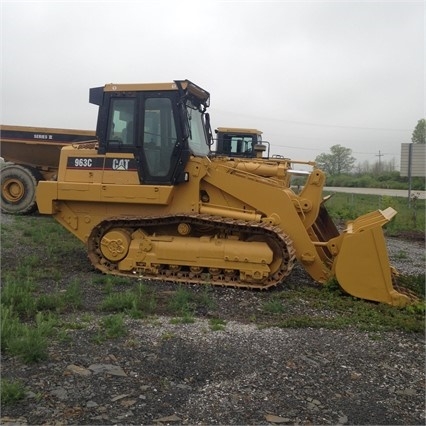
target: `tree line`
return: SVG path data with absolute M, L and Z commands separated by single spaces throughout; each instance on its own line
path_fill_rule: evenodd
M 408 187 L 408 178 L 400 176 L 400 173 L 396 169 L 396 164 L 394 159 L 387 161 L 379 160 L 372 164 L 367 161 L 356 164 L 356 160 L 352 155 L 352 150 L 340 145 L 335 145 L 330 148 L 330 153 L 323 153 L 317 156 L 315 160 L 319 168 L 325 171 L 327 175 L 327 186 L 375 187 L 382 188 L 405 189 Z M 421 144 L 426 144 L 426 119 L 420 119 L 417 124 L 412 134 L 412 143 Z M 416 177 L 412 179 L 412 190 L 425 190 L 425 178 Z

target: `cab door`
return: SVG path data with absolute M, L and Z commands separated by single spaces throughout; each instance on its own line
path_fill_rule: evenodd
M 189 154 L 187 143 L 183 143 L 182 132 L 180 126 L 177 97 L 176 92 L 143 92 L 111 97 L 109 107 L 108 122 L 106 134 L 106 156 L 111 158 L 105 165 L 104 176 L 107 177 L 107 170 L 118 165 L 123 170 L 136 171 L 140 184 L 157 184 L 171 185 L 186 181 L 184 170 Z M 129 183 L 134 180 L 129 174 Z
M 144 113 L 142 121 L 143 131 L 141 134 L 142 142 L 142 154 L 141 158 L 143 163 L 142 170 L 143 179 L 148 182 L 165 183 L 174 183 L 175 174 L 181 153 L 181 144 L 178 143 L 176 121 L 171 99 L 167 97 L 158 97 L 147 95 L 143 101 L 144 107 L 143 109 Z

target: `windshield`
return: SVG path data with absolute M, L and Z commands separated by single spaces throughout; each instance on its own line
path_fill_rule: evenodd
M 207 156 L 210 151 L 205 131 L 204 120 L 203 113 L 196 109 L 188 102 L 187 105 L 187 113 L 189 128 L 189 136 L 188 141 L 189 147 L 192 153 L 197 156 Z

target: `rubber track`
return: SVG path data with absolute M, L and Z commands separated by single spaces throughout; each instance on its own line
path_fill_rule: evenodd
M 145 279 L 153 279 L 168 282 L 195 284 L 207 284 L 252 289 L 266 289 L 277 285 L 287 277 L 294 267 L 295 253 L 291 240 L 279 227 L 270 225 L 265 223 L 249 222 L 206 215 L 189 215 L 185 214 L 156 217 L 140 218 L 116 217 L 103 221 L 94 228 L 88 240 L 88 254 L 93 266 L 103 273 Z M 128 273 L 122 272 L 117 269 L 117 265 L 104 258 L 99 247 L 102 236 L 112 228 L 128 229 L 132 232 L 139 228 L 144 229 L 149 232 L 149 228 L 176 225 L 183 221 L 195 227 L 213 227 L 212 234 L 242 232 L 274 240 L 280 247 L 283 261 L 276 272 L 261 283 L 241 282 L 238 277 L 231 277 L 222 273 L 215 275 L 203 273 L 197 274 L 190 271 L 172 271 L 165 266 L 155 275 Z

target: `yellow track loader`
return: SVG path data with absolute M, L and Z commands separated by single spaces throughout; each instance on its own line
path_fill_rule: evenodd
M 184 283 L 208 284 L 244 288 L 265 289 L 278 285 L 290 274 L 296 261 L 300 262 L 315 282 L 324 283 L 335 277 L 346 292 L 358 298 L 400 306 L 408 305 L 410 298 L 392 288 L 392 275 L 382 228 L 396 213 L 392 208 L 367 214 L 349 223 L 343 232 L 339 232 L 327 213 L 322 194 L 326 175 L 313 164 L 303 188 L 297 195 L 290 189 L 288 178 L 293 162 L 289 160 L 232 157 L 211 155 L 210 145 L 212 138 L 208 109 L 210 96 L 207 91 L 187 80 L 177 80 L 169 83 L 147 84 L 112 84 L 90 89 L 90 102 L 99 107 L 95 143 L 74 143 L 61 149 L 57 181 L 40 181 L 37 188 L 36 199 L 40 213 L 51 215 L 86 245 L 89 259 L 96 268 L 104 273 Z
M 215 129 L 216 139 L 216 148 L 212 154 L 234 157 L 261 158 L 264 152 L 268 150 L 266 157 L 269 157 L 269 150 L 270 146 L 268 142 L 262 142 L 262 131 L 256 129 L 246 128 L 239 128 L 219 127 Z

